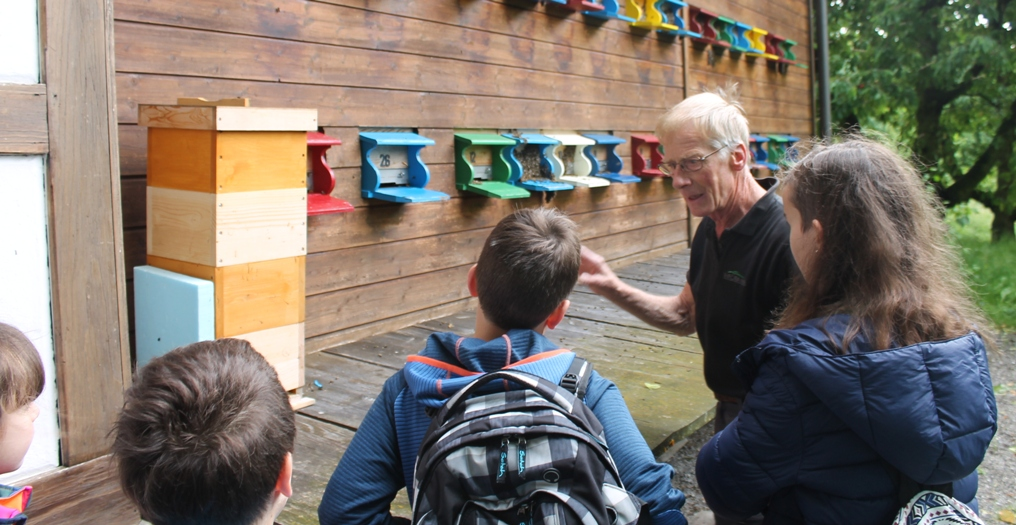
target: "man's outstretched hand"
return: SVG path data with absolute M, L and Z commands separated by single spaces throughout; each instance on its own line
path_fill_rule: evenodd
M 615 288 L 619 281 L 619 279 L 610 268 L 603 257 L 582 245 L 578 283 L 587 286 L 594 292 L 598 294 L 602 294 L 606 291 Z

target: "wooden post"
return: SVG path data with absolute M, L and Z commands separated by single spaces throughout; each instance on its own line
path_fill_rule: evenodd
M 123 392 L 130 379 L 120 197 L 113 58 L 112 0 L 45 0 L 43 17 L 50 154 L 48 165 L 50 207 L 50 234 L 55 348 L 61 436 L 61 462 L 66 466 L 76 465 L 108 453 L 109 443 L 108 433 L 122 405 Z

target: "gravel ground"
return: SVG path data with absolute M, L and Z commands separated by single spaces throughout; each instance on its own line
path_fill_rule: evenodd
M 980 476 L 978 495 L 981 516 L 987 525 L 1016 524 L 1016 333 L 1003 336 L 999 342 L 999 351 L 989 354 L 990 367 L 999 411 L 999 429 L 990 446 L 987 455 L 978 470 Z M 712 435 L 712 424 L 710 423 L 689 437 L 688 441 L 669 462 L 676 470 L 674 485 L 682 490 L 688 498 L 683 511 L 687 517 L 708 509 L 695 480 L 694 467 L 698 451 Z

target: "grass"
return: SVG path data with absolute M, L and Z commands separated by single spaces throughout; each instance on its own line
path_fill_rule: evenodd
M 1001 331 L 1011 331 L 1016 330 L 1016 242 L 1011 241 L 992 244 L 990 240 L 992 215 L 991 211 L 974 201 L 960 205 L 949 210 L 947 217 L 955 241 L 961 252 L 965 265 L 969 283 L 978 297 L 979 305 Z

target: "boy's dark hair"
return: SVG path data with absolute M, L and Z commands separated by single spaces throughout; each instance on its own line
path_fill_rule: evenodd
M 249 525 L 266 513 L 287 453 L 294 451 L 295 419 L 286 394 L 273 367 L 245 340 L 222 339 L 184 346 L 153 360 L 138 372 L 133 386 L 126 391 L 124 408 L 115 425 L 113 451 L 124 493 L 137 505 L 143 517 L 156 525 Z
M 579 272 L 581 246 L 574 222 L 556 209 L 520 209 L 501 220 L 487 238 L 477 263 L 476 275 L 478 299 L 484 315 L 497 326 L 505 330 L 534 328 L 546 320 L 558 305 L 567 298 L 576 284 Z
M 45 375 L 41 360 L 37 350 L 28 338 L 19 330 L 11 325 L 0 323 L 0 420 L 5 413 L 14 411 L 34 401 L 42 392 L 45 382 Z

